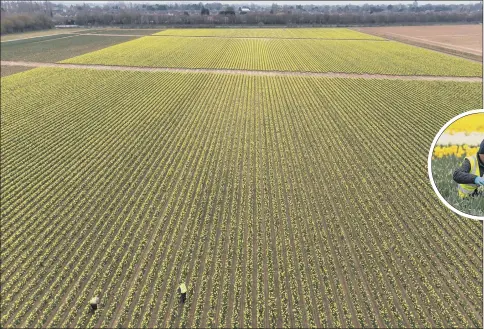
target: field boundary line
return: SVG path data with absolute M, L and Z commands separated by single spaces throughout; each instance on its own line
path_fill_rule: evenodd
M 253 70 L 221 69 L 192 68 L 172 67 L 144 67 L 124 66 L 89 64 L 46 63 L 17 61 L 1 61 L 0 65 L 5 66 L 47 67 L 74 69 L 116 70 L 123 71 L 165 72 L 197 73 L 214 73 L 252 75 L 273 76 L 300 76 L 323 77 L 345 78 L 368 79 L 412 80 L 441 81 L 474 82 L 483 82 L 482 77 L 435 76 L 419 75 L 396 75 L 359 73 L 315 72 L 283 71 L 261 71 Z
M 76 37 L 78 35 L 74 34 L 69 34 L 69 35 L 53 39 L 42 40 L 36 41 L 31 41 L 34 43 L 38 43 L 51 41 L 63 39 L 68 38 Z

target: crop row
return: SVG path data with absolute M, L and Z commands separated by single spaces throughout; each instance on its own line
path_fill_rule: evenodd
M 189 36 L 198 37 L 202 36 L 217 37 L 239 37 L 262 38 L 310 38 L 333 39 L 350 39 L 373 40 L 383 40 L 382 38 L 375 36 L 348 29 L 338 28 L 288 28 L 262 28 L 227 29 L 219 28 L 215 29 L 168 29 L 156 33 L 153 35 L 174 36 Z
M 445 119 L 468 108 L 482 107 L 482 84 L 473 83 L 337 79 L 306 77 L 279 77 L 75 70 L 40 68 L 2 79 L 2 185 L 1 277 L 2 293 L 1 322 L 2 327 L 211 327 L 215 326 L 290 327 L 482 327 L 482 223 L 455 217 L 437 201 L 426 178 L 427 147 Z M 188 287 L 187 304 L 179 305 L 176 289 L 182 280 Z M 90 315 L 87 301 L 96 294 L 102 301 L 97 313 Z
M 337 40 L 255 39 L 205 38 L 189 37 L 144 37 L 66 60 L 62 63 L 117 65 L 147 67 L 198 68 L 276 71 L 364 73 L 402 75 L 482 76 L 482 64 L 425 49 L 391 41 L 385 42 L 374 42 L 354 40 Z

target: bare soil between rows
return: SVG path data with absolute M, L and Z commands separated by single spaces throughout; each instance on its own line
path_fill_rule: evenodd
M 265 71 L 249 70 L 227 69 L 184 68 L 160 67 L 145 67 L 123 66 L 88 64 L 45 63 L 35 62 L 11 61 L 1 61 L 2 66 L 46 67 L 77 69 L 112 70 L 125 71 L 161 72 L 201 73 L 212 73 L 235 74 L 249 75 L 272 76 L 300 76 L 323 77 L 348 78 L 363 79 L 380 79 L 403 80 L 447 81 L 470 82 L 481 82 L 484 80 L 480 77 L 464 77 L 442 76 L 389 75 L 381 74 L 367 74 L 328 72 L 308 72 L 286 71 Z

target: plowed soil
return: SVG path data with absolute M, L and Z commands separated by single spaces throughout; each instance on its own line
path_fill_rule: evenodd
M 381 27 L 366 27 L 355 29 L 359 31 L 387 38 L 424 47 L 440 51 L 447 52 L 473 59 L 482 61 L 482 25 L 478 24 L 472 25 L 458 25 L 424 26 L 403 26 Z

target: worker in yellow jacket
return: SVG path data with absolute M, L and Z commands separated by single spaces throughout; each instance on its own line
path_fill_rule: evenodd
M 458 193 L 461 198 L 465 198 L 470 196 L 474 196 L 481 195 L 478 191 L 479 187 L 484 186 L 484 140 L 480 143 L 480 147 L 477 154 L 470 156 L 466 157 L 462 165 L 454 171 L 453 177 L 454 181 L 458 183 Z
M 186 297 L 187 289 L 185 283 L 181 283 L 179 286 L 178 291 L 181 295 L 181 303 L 185 303 L 186 299 Z

